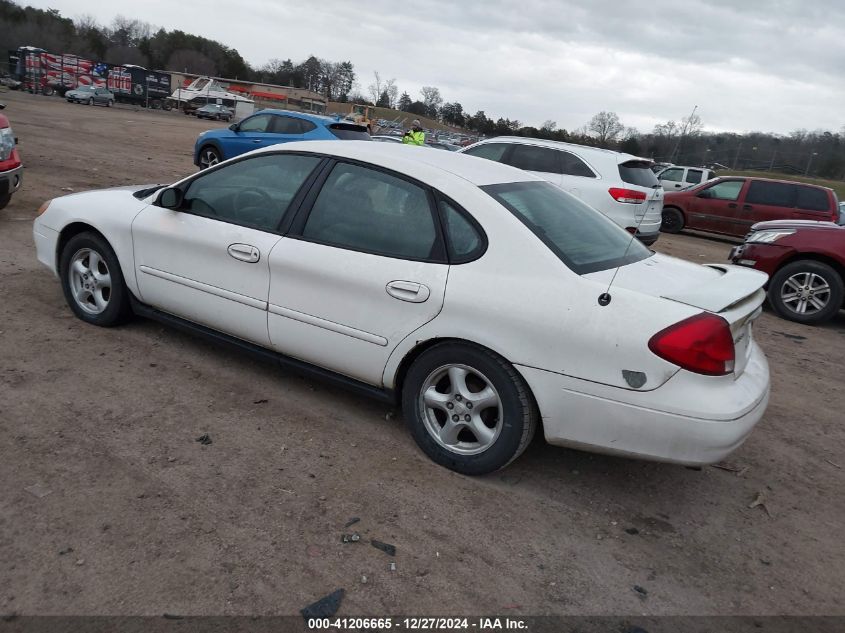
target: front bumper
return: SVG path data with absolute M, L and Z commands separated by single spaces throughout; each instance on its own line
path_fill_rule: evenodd
M 19 165 L 18 167 L 0 173 L 0 197 L 16 192 L 22 186 L 23 172 L 23 166 Z
M 54 274 L 58 275 L 57 266 L 57 248 L 59 237 L 59 232 L 46 226 L 36 219 L 33 225 L 33 238 L 36 250 L 37 260 L 51 270 Z
M 699 465 L 715 463 L 723 459 L 741 445 L 764 414 L 769 398 L 769 368 L 765 357 L 756 343 L 752 343 L 752 350 L 744 371 L 741 376 L 707 377 L 680 371 L 662 386 L 649 392 L 608 388 L 603 396 L 576 391 L 575 380 L 551 372 L 520 366 L 519 370 L 532 388 L 541 412 L 546 440 L 551 444 L 598 452 L 687 465 Z

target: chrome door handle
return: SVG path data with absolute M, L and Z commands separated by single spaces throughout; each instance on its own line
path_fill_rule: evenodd
M 227 250 L 229 255 L 235 259 L 249 263 L 255 263 L 259 261 L 260 257 L 260 252 L 257 247 L 250 245 L 238 243 L 229 245 Z
M 386 283 L 386 292 L 391 296 L 400 300 L 415 303 L 421 303 L 426 301 L 430 295 L 430 289 L 423 284 L 415 282 L 397 280 Z
M 252 142 L 256 144 L 261 142 L 261 139 L 253 139 Z

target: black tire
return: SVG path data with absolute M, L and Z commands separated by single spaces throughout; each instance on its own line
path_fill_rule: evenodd
M 842 277 L 836 270 L 827 264 L 816 260 L 798 260 L 785 265 L 774 274 L 769 282 L 768 297 L 771 306 L 778 315 L 789 320 L 806 324 L 818 324 L 833 318 L 842 307 L 845 290 Z M 799 294 L 796 305 L 791 305 L 782 295 L 806 292 L 806 297 L 811 301 L 804 301 L 805 312 L 799 312 L 801 303 Z M 823 307 L 818 309 L 817 304 L 811 303 L 812 299 L 823 303 Z M 806 289 L 799 292 L 795 284 Z M 828 290 L 820 290 L 826 284 Z
M 422 353 L 410 367 L 402 387 L 402 408 L 405 421 L 416 443 L 433 461 L 447 468 L 466 475 L 482 475 L 504 468 L 521 454 L 531 441 L 538 424 L 539 412 L 527 384 L 513 366 L 501 357 L 489 351 L 462 343 L 441 343 Z M 484 451 L 471 455 L 461 454 L 443 446 L 427 428 L 427 414 L 421 395 L 431 376 L 451 365 L 460 365 L 487 379 L 499 396 L 501 419 L 494 415 L 494 428 L 499 428 L 498 435 Z M 468 399 L 461 402 L 464 408 L 472 409 Z M 456 405 L 453 401 L 443 406 Z M 439 415 L 446 416 L 442 410 Z
M 683 213 L 678 209 L 673 207 L 663 208 L 662 215 L 661 231 L 666 233 L 675 234 L 681 232 L 685 226 L 685 219 Z
M 9 203 L 11 199 L 11 194 L 3 194 L 5 195 L 0 195 L 0 210 L 4 209 Z
M 200 170 L 202 170 L 221 162 L 223 159 L 218 150 L 213 145 L 206 145 L 201 148 L 199 152 Z M 216 162 L 211 162 L 211 157 L 213 156 Z
M 94 99 L 90 97 L 89 98 L 87 101 L 87 105 L 92 106 L 94 105 Z
M 85 232 L 73 236 L 64 246 L 60 255 L 59 274 L 65 299 L 74 314 L 80 319 L 91 324 L 104 327 L 111 327 L 125 322 L 131 315 L 131 309 L 129 301 L 129 291 L 125 284 L 119 262 L 108 242 L 101 236 L 92 232 Z M 72 260 L 80 253 L 86 250 L 94 251 L 101 257 L 111 279 L 106 308 L 95 314 L 82 308 L 75 298 L 69 274 Z
M 113 102 L 110 98 L 107 102 L 107 107 L 111 107 L 113 104 Z

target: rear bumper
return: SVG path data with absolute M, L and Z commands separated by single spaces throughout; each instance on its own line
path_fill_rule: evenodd
M 647 246 L 653 245 L 658 239 L 660 235 L 659 231 L 654 233 L 649 234 L 645 234 L 639 231 L 636 234 L 636 236 L 640 242 Z
M 12 194 L 18 190 L 22 186 L 23 172 L 23 166 L 19 165 L 18 167 L 6 171 L 0 172 L 0 197 Z
M 533 391 L 541 411 L 546 440 L 551 444 L 598 452 L 687 465 L 703 465 L 720 461 L 741 445 L 764 414 L 769 398 L 769 371 L 766 359 L 759 347 L 754 343 L 748 363 L 739 379 L 730 376 L 714 378 L 695 375 L 681 371 L 659 388 L 648 393 L 618 389 L 606 390 L 613 399 L 572 390 L 572 380 L 554 373 L 525 367 L 519 367 Z

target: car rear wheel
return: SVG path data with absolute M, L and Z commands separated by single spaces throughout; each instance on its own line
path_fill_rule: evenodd
M 204 146 L 200 151 L 200 169 L 206 169 L 219 163 L 222 159 L 218 151 L 212 146 Z
M 661 231 L 668 233 L 678 233 L 683 230 L 685 224 L 685 220 L 682 212 L 678 209 L 672 207 L 668 208 L 664 208 L 662 212 L 662 216 Z
M 402 390 L 402 402 L 404 418 L 417 444 L 433 461 L 452 470 L 469 475 L 482 475 L 505 467 L 524 451 L 534 434 L 539 418 L 539 413 L 527 385 L 513 366 L 496 354 L 467 344 L 442 343 L 424 352 L 409 369 Z
M 4 195 L 0 195 L 0 210 L 1 210 L 6 207 L 9 203 L 11 199 L 11 194 L 6 194 Z
M 94 101 L 93 98 L 89 98 L 87 101 L 87 105 L 91 106 L 94 105 Z
M 789 320 L 807 324 L 817 324 L 832 318 L 843 305 L 843 279 L 832 267 L 825 263 L 813 260 L 799 260 L 786 265 L 776 272 L 771 279 L 768 290 L 768 298 L 773 309 L 781 316 Z
M 72 237 L 62 249 L 59 268 L 62 287 L 67 303 L 76 316 L 82 320 L 98 326 L 109 327 L 125 321 L 131 313 L 129 303 L 129 291 L 125 284 L 117 257 L 105 239 L 93 232 L 83 232 Z

